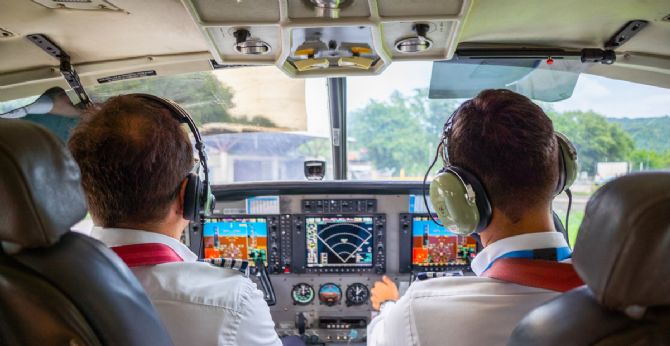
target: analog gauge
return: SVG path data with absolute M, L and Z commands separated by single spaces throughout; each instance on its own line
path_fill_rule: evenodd
M 319 299 L 321 303 L 331 306 L 338 304 L 341 300 L 342 294 L 341 290 L 339 286 L 333 283 L 326 283 L 321 286 L 319 290 Z
M 306 283 L 300 283 L 294 286 L 291 293 L 294 304 L 302 305 L 306 305 L 310 303 L 314 299 L 315 293 L 313 287 Z
M 369 298 L 369 289 L 364 284 L 360 283 L 355 283 L 347 287 L 346 292 L 346 302 L 348 306 L 355 305 L 361 305 L 365 303 Z

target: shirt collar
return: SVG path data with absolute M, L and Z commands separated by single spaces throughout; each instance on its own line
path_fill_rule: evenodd
M 152 243 L 160 243 L 168 246 L 173 250 L 186 262 L 196 262 L 198 258 L 188 247 L 179 241 L 171 237 L 158 233 L 132 229 L 116 228 L 104 228 L 95 226 L 91 232 L 91 236 L 101 241 L 106 245 L 110 247 L 135 244 Z
M 506 254 L 514 251 L 539 249 L 548 248 L 566 248 L 570 251 L 567 243 L 562 233 L 558 232 L 540 232 L 538 233 L 532 233 L 514 236 L 498 240 L 484 248 L 471 262 L 471 267 L 474 273 L 479 276 L 498 258 Z

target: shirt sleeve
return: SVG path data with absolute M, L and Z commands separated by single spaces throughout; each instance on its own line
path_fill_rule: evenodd
M 236 336 L 236 345 L 245 345 L 254 346 L 258 345 L 269 346 L 281 346 L 282 344 L 275 330 L 275 325 L 272 319 L 269 308 L 263 297 L 262 293 L 253 283 L 249 282 L 249 285 L 246 290 L 242 307 L 240 314 L 240 321 Z
M 409 318 L 409 296 L 406 294 L 396 302 L 387 302 L 382 305 L 380 313 L 369 323 L 367 330 L 367 346 L 411 345 L 415 344 L 410 330 L 411 326 Z

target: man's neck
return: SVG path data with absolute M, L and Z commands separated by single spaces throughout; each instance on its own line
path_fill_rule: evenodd
M 510 237 L 524 234 L 546 232 L 551 232 L 555 231 L 552 214 L 549 208 L 539 208 L 535 210 L 529 211 L 517 222 L 513 222 L 508 218 L 499 210 L 494 210 L 493 218 L 489 226 L 479 234 L 483 246 L 485 247 L 499 240 Z
M 181 236 L 182 230 L 177 230 L 176 225 L 163 223 L 125 223 L 116 226 L 122 228 L 133 229 L 156 233 L 168 236 L 179 240 Z

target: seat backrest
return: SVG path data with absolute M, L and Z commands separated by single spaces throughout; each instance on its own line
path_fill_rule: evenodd
M 59 140 L 41 126 L 21 120 L 3 120 L 0 124 L 0 221 L 0 317 L 0 345 L 66 344 L 78 345 L 171 345 L 171 341 L 153 306 L 132 273 L 115 254 L 100 242 L 87 236 L 68 231 L 74 224 L 86 215 L 86 206 L 80 185 L 77 165 Z
M 573 255 L 573 267 L 587 285 L 563 294 L 530 312 L 516 327 L 509 341 L 509 345 L 670 345 L 670 172 L 649 172 L 628 175 L 610 182 L 597 191 L 588 202 L 584 219 L 579 231 Z

